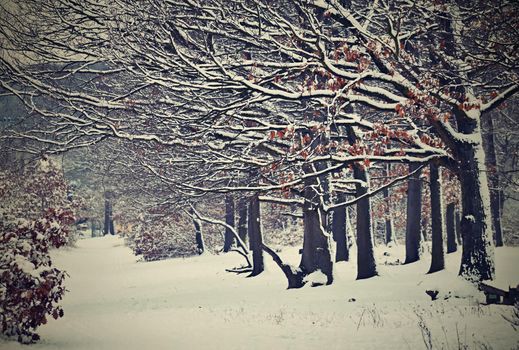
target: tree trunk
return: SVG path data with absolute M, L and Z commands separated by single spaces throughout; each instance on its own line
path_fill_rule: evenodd
M 446 222 L 447 244 L 447 253 L 452 253 L 457 251 L 456 234 L 456 224 L 455 203 L 448 203 L 446 211 Z
M 347 217 L 347 208 L 343 206 L 333 210 L 332 221 L 332 229 L 333 237 L 336 243 L 336 255 L 335 260 L 336 262 L 343 261 L 348 261 L 349 257 Z M 337 201 L 340 203 L 345 201 L 346 197 L 344 194 L 340 193 L 337 197 Z
M 290 265 L 284 263 L 281 259 L 277 253 L 267 246 L 263 245 L 262 247 L 264 251 L 268 253 L 272 258 L 275 263 L 279 266 L 285 275 L 287 279 L 288 283 L 288 289 L 300 288 L 304 286 L 305 282 L 303 281 L 304 277 L 303 273 L 300 268 L 295 268 Z
M 91 218 L 90 220 L 91 222 L 91 237 L 96 237 L 96 231 L 95 233 L 96 229 L 94 219 Z
M 406 233 L 405 237 L 406 245 L 406 255 L 405 264 L 412 263 L 420 259 L 421 226 L 421 204 L 422 196 L 421 191 L 422 187 L 422 183 L 420 179 L 420 175 L 421 171 L 418 171 L 410 177 L 408 181 L 407 202 L 407 210 Z M 409 172 L 415 171 L 420 166 L 417 164 L 409 164 Z
M 238 202 L 238 234 L 241 240 L 242 240 L 245 244 L 247 240 L 247 217 L 248 213 L 247 204 L 247 198 L 245 197 L 241 197 Z
M 457 207 L 455 213 L 455 222 L 456 236 L 458 245 L 462 245 L 461 228 L 461 217 L 460 212 Z
M 493 279 L 494 275 L 494 258 L 489 190 L 485 165 L 485 157 L 481 139 L 474 142 L 462 144 L 458 150 L 460 161 L 460 173 L 462 205 L 462 216 L 460 224 L 463 250 L 460 274 L 470 280 L 479 281 Z M 479 132 L 474 135 L 481 135 Z
M 385 241 L 386 245 L 389 245 L 390 243 L 395 241 L 394 236 L 394 231 L 393 222 L 391 218 L 386 218 L 385 223 Z
M 205 250 L 205 248 L 200 220 L 197 219 L 193 217 L 193 222 L 195 230 L 195 237 L 197 248 L 198 255 L 199 254 L 203 254 Z
M 451 111 L 455 116 L 458 132 L 468 139 L 462 140 L 448 132 L 450 136 L 448 142 L 452 144 L 453 152 L 459 165 L 461 188 L 462 215 L 460 224 L 462 240 L 462 259 L 459 274 L 473 281 L 479 281 L 492 279 L 494 275 L 494 255 L 492 235 L 492 219 L 490 207 L 490 193 L 488 184 L 487 173 L 481 128 L 481 114 L 479 108 L 468 110 L 461 108 L 455 108 Z M 446 13 L 445 20 L 447 26 L 445 31 L 454 38 L 459 30 L 460 26 L 453 27 L 454 22 L 450 13 Z M 454 79 L 454 83 L 459 85 L 458 91 L 469 96 L 474 95 L 473 89 L 469 87 L 460 79 Z M 454 49 L 447 48 L 452 55 L 461 54 Z M 449 43 L 455 43 L 455 39 L 448 38 Z M 451 67 L 454 71 L 458 67 Z
M 231 195 L 225 195 L 225 220 L 226 224 L 232 227 L 235 227 L 235 211 L 234 200 Z M 234 236 L 232 232 L 229 228 L 225 228 L 223 252 L 228 252 L 230 251 L 234 242 Z
M 250 241 L 250 248 L 252 252 L 253 264 L 253 269 L 250 276 L 255 276 L 259 274 L 264 271 L 263 245 L 261 227 L 261 218 L 260 203 L 258 194 L 254 194 L 250 200 L 248 214 L 249 212 L 248 223 L 248 230 Z
M 383 197 L 385 201 L 386 205 L 385 222 L 385 241 L 386 245 L 394 241 L 394 233 L 393 222 L 391 212 L 391 202 L 390 197 L 389 188 L 385 188 L 383 191 Z M 383 177 L 389 177 L 390 164 L 387 164 L 383 169 Z
M 108 234 L 109 230 L 110 216 L 109 207 L 109 203 L 108 199 L 105 198 L 104 213 L 104 218 L 103 235 L 104 235 Z
M 115 229 L 114 222 L 112 216 L 112 210 L 111 212 L 110 225 L 109 229 L 110 227 L 110 233 L 111 235 L 115 235 Z
M 503 240 L 501 220 L 502 215 L 501 208 L 501 200 L 502 192 L 500 188 L 500 182 L 494 139 L 494 132 L 493 115 L 491 114 L 484 118 L 486 129 L 485 137 L 486 165 L 489 176 L 488 177 L 490 188 L 490 203 L 494 233 L 494 240 L 497 247 L 503 246 Z
M 441 175 L 440 170 L 437 164 L 431 162 L 430 167 L 430 187 L 431 209 L 432 248 L 432 256 L 430 270 L 429 268 L 429 273 L 433 273 L 445 269 L 443 242 L 444 233 L 443 212 L 443 205 L 441 181 Z
M 375 262 L 373 246 L 373 229 L 372 224 L 370 199 L 369 197 L 365 197 L 358 201 L 356 206 L 357 214 L 356 232 L 357 250 L 357 279 L 363 279 L 372 277 L 377 275 L 376 262 Z M 354 178 L 363 182 L 363 184 L 356 183 L 356 198 L 364 195 L 368 192 L 368 188 L 369 181 L 367 172 L 362 165 L 358 164 L 353 165 L 354 174 Z
M 112 193 L 108 191 L 106 192 L 105 193 L 105 201 L 104 220 L 103 235 L 105 235 L 109 233 L 113 235 L 115 234 L 115 233 L 112 214 Z
M 304 232 L 303 249 L 300 268 L 305 276 L 319 270 L 328 278 L 326 284 L 331 284 L 333 281 L 333 263 L 331 257 L 329 237 L 326 231 L 327 224 L 326 221 L 326 214 L 322 208 L 320 194 L 322 190 L 322 186 L 319 182 L 326 181 L 326 179 L 307 178 L 305 181 L 303 213 L 304 227 Z M 306 164 L 304 168 L 305 173 L 308 174 L 316 172 L 312 165 Z

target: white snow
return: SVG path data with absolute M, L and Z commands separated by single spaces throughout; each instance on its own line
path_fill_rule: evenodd
M 20 245 L 21 249 L 25 252 L 30 252 L 32 250 L 32 246 L 26 241 L 22 241 L 22 243 Z
M 55 265 L 66 270 L 70 276 L 66 281 L 68 292 L 62 304 L 66 315 L 57 321 L 52 319 L 38 330 L 43 339 L 31 348 L 36 350 L 85 349 L 314 349 L 425 349 L 420 323 L 429 329 L 434 348 L 455 349 L 461 348 L 478 349 L 484 344 L 496 349 L 509 349 L 519 344 L 519 335 L 501 315 L 511 316 L 512 308 L 508 306 L 485 306 L 477 303 L 484 300 L 483 294 L 458 276 L 460 252 L 446 255 L 447 270 L 426 276 L 430 261 L 428 257 L 417 263 L 406 265 L 387 265 L 403 259 L 403 245 L 376 248 L 380 276 L 371 279 L 355 281 L 355 253 L 351 257 L 351 262 L 337 264 L 332 285 L 313 288 L 309 286 L 296 290 L 287 290 L 284 275 L 266 255 L 267 272 L 254 278 L 228 273 L 223 269 L 243 264 L 243 258 L 237 254 L 211 255 L 146 263 L 138 262 L 120 238 L 108 237 L 80 240 L 75 248 L 53 252 Z M 497 281 L 519 281 L 519 248 L 496 248 Z M 290 263 L 297 264 L 299 259 L 296 247 L 282 251 L 281 256 Z M 0 340 L 0 349 L 30 349 L 13 341 Z M 434 301 L 424 292 L 428 289 L 439 289 L 439 299 Z
M 310 274 L 304 278 L 305 283 L 307 283 L 310 285 L 325 285 L 327 282 L 327 276 L 320 270 L 316 270 L 316 271 Z
M 51 164 L 49 160 L 41 159 L 39 162 L 39 167 L 40 171 L 45 172 L 45 173 L 50 171 L 51 169 Z
M 59 223 L 60 222 L 54 221 L 53 220 L 50 224 L 50 229 L 54 229 L 57 230 L 61 229 L 61 227 Z
M 25 257 L 21 255 L 17 254 L 12 264 L 16 265 L 19 269 L 23 271 L 24 273 L 32 275 L 37 276 L 35 273 L 35 265 L 32 263 Z

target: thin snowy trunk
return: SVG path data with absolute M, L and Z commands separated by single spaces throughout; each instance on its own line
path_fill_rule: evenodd
M 447 245 L 447 253 L 452 253 L 457 251 L 456 234 L 456 220 L 455 207 L 455 203 L 448 203 L 446 211 L 446 223 Z
M 203 254 L 205 250 L 205 248 L 201 224 L 199 219 L 193 217 L 193 223 L 195 231 L 195 237 L 197 248 L 197 253 L 199 254 Z
M 456 208 L 455 215 L 455 222 L 456 236 L 458 245 L 462 245 L 461 228 L 461 216 L 460 212 L 458 208 Z
M 225 220 L 226 224 L 232 227 L 235 227 L 235 215 L 234 200 L 231 195 L 225 195 Z M 225 228 L 223 252 L 228 252 L 230 251 L 234 242 L 234 236 L 232 232 L 229 228 Z
M 433 273 L 445 269 L 443 241 L 444 234 L 443 211 L 442 189 L 441 184 L 441 175 L 440 170 L 437 164 L 431 162 L 430 169 L 430 187 L 431 209 L 432 246 L 432 253 L 431 265 L 428 273 Z
M 245 243 L 247 240 L 247 217 L 248 213 L 247 204 L 247 198 L 245 197 L 241 197 L 238 202 L 238 234 L 241 240 Z
M 420 178 L 421 171 L 417 171 L 408 179 L 407 206 L 406 234 L 405 238 L 406 244 L 406 255 L 405 264 L 414 262 L 420 259 L 421 226 L 421 204 L 422 196 L 421 192 L 422 184 Z M 409 173 L 416 171 L 419 165 L 415 164 L 409 164 Z
M 253 269 L 250 276 L 255 276 L 259 274 L 264 271 L 263 244 L 261 226 L 261 216 L 260 203 L 258 194 L 254 194 L 251 198 L 249 203 L 248 230 L 250 242 L 250 248 L 252 252 L 253 258 Z
M 394 236 L 393 238 L 394 233 L 393 222 L 391 212 L 391 204 L 390 197 L 389 188 L 385 188 L 383 191 L 383 197 L 387 205 L 386 209 L 385 218 L 385 240 L 386 246 L 394 240 Z M 387 164 L 383 170 L 383 176 L 388 178 L 390 168 L 390 164 Z

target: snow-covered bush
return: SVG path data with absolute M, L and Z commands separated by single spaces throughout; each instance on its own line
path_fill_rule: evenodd
M 62 317 L 63 311 L 57 304 L 65 291 L 63 284 L 65 273 L 52 266 L 49 249 L 62 247 L 70 242 L 71 227 L 75 220 L 74 213 L 75 203 L 68 198 L 67 185 L 58 167 L 51 160 L 44 159 L 31 166 L 27 166 L 20 170 L 0 170 L 0 330 L 3 335 L 16 336 L 21 343 L 31 343 L 40 338 L 34 331 L 39 326 L 46 323 L 49 315 L 55 318 Z
M 31 221 L 21 220 L 16 224 L 7 224 L 0 222 L 0 321 L 2 333 L 9 336 L 16 336 L 21 343 L 30 343 L 40 338 L 34 331 L 37 327 L 47 322 L 47 315 L 57 318 L 63 316 L 63 310 L 55 304 L 62 298 L 65 291 L 63 284 L 65 273 L 53 267 L 49 254 L 49 248 L 63 246 L 67 241 L 68 232 L 66 227 L 72 223 L 74 219 L 71 212 L 52 209 L 47 211 L 41 219 Z
M 175 257 L 183 257 L 197 254 L 194 230 L 186 218 L 178 216 L 172 216 L 168 217 L 153 215 L 149 215 L 145 217 L 142 217 L 140 223 L 133 228 L 132 232 L 127 235 L 127 243 L 133 250 L 136 255 L 141 255 L 145 261 L 152 261 L 165 259 Z
M 302 220 L 286 215 L 279 215 L 276 213 L 289 213 L 290 209 L 285 206 L 269 203 L 263 203 L 261 208 L 262 210 L 262 229 L 263 239 L 266 244 L 275 247 L 298 246 L 302 246 L 303 238 L 303 230 Z
M 27 165 L 20 169 L 0 170 L 0 197 L 2 200 L 0 203 L 0 214 L 3 220 L 11 221 L 12 222 L 20 218 L 36 220 L 41 217 L 50 208 L 57 208 L 70 210 L 75 212 L 81 205 L 79 198 L 70 198 L 69 187 L 58 164 L 50 159 L 44 158 L 32 164 Z
M 180 208 L 164 206 L 146 207 L 138 207 L 137 212 L 130 205 L 118 217 L 118 222 L 123 229 L 119 232 L 125 237 L 127 245 L 133 250 L 136 255 L 140 255 L 146 261 L 151 261 L 179 257 L 185 257 L 200 254 L 196 242 L 196 233 L 193 218 Z M 201 221 L 202 234 L 203 238 L 204 252 L 215 254 L 221 253 L 224 242 L 223 235 L 225 229 L 220 225 Z M 197 204 L 197 209 L 206 217 L 224 219 L 224 207 L 200 200 Z

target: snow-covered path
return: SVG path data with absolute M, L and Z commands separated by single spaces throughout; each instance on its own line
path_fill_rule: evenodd
M 421 349 L 426 348 L 419 320 L 431 333 L 431 342 L 435 348 L 456 349 L 463 345 L 476 350 L 484 344 L 496 349 L 508 349 L 519 345 L 519 335 L 501 316 L 510 314 L 512 308 L 501 306 L 478 306 L 479 293 L 456 276 L 459 255 L 447 256 L 448 270 L 427 276 L 428 260 L 407 266 L 380 266 L 381 277 L 363 281 L 355 281 L 354 263 L 342 263 L 337 266 L 336 283 L 328 287 L 287 290 L 284 279 L 277 267 L 268 262 L 266 273 L 256 278 L 247 278 L 224 272 L 225 268 L 239 265 L 242 259 L 236 253 L 219 256 L 206 256 L 149 263 L 139 263 L 119 237 L 105 237 L 81 240 L 76 248 L 54 252 L 54 262 L 71 276 L 65 281 L 69 290 L 62 304 L 65 311 L 65 317 L 40 328 L 41 341 L 32 349 L 306 349 Z M 506 264 L 503 277 L 519 280 L 519 272 L 509 266 L 519 266 L 519 248 L 500 248 L 497 263 Z M 462 297 L 432 302 L 424 290 L 439 287 L 441 297 L 449 293 Z M 27 349 L 26 346 L 0 340 L 0 349 Z M 390 256 L 399 254 L 397 248 Z M 388 258 L 380 256 L 379 263 Z

